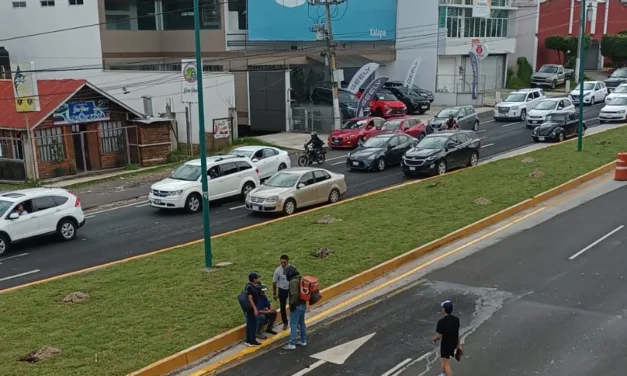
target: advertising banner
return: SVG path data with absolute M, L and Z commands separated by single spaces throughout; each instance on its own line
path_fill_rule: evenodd
M 477 55 L 473 52 L 475 51 L 469 51 L 469 56 L 472 68 L 473 77 L 472 86 L 472 99 L 475 100 L 477 99 L 478 76 L 478 60 Z
M 247 8 L 248 24 L 248 40 L 253 41 L 316 41 L 316 34 L 310 30 L 314 24 L 325 24 L 325 13 L 324 6 L 310 6 L 307 0 L 248 0 Z M 396 36 L 396 0 L 360 0 L 356 3 L 352 0 L 331 6 L 334 39 L 338 41 L 362 41 L 395 40 Z
M 38 87 L 35 72 L 34 74 L 35 66 L 34 62 L 25 62 L 23 63 L 12 63 L 11 68 L 13 79 L 13 88 L 16 110 L 16 112 L 36 112 L 41 110 L 38 94 Z
M 109 101 L 107 100 L 97 100 L 93 101 L 73 102 L 62 104 L 53 114 L 53 120 L 55 125 L 77 124 L 87 122 L 106 121 L 110 120 Z
M 491 0 L 473 0 L 472 17 L 475 18 L 488 18 L 490 17 L 491 9 Z
M 363 92 L 358 103 L 357 110 L 357 116 L 360 117 L 364 116 L 364 111 L 369 105 L 371 101 L 374 96 L 383 86 L 389 79 L 389 77 L 382 76 L 384 77 L 379 77 L 372 81 L 366 88 Z
M 376 63 L 368 63 L 361 67 L 357 73 L 353 76 L 346 89 L 347 90 L 354 94 L 356 94 L 363 84 L 376 70 L 380 65 Z
M 218 139 L 231 137 L 230 136 L 230 119 L 228 118 L 223 118 L 219 119 L 214 119 L 213 122 L 213 135 L 214 139 Z
M 182 71 L 181 71 L 183 79 L 182 83 L 181 94 L 181 101 L 185 103 L 197 103 L 198 101 L 197 75 L 198 73 L 195 59 L 182 59 L 181 62 Z
M 416 75 L 420 66 L 422 59 L 423 58 L 419 57 L 414 60 L 408 71 L 407 76 L 404 82 L 404 86 L 408 88 L 412 87 L 414 83 Z

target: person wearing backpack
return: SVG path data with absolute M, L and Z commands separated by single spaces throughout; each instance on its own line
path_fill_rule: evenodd
M 260 346 L 261 344 L 257 341 L 256 334 L 257 336 L 258 322 L 257 317 L 259 313 L 257 306 L 259 299 L 259 294 L 255 286 L 260 284 L 260 275 L 254 271 L 249 274 L 249 281 L 242 292 L 238 296 L 238 300 L 246 318 L 246 336 L 245 345 L 250 347 L 255 346 Z
M 305 346 L 307 345 L 307 336 L 305 320 L 305 314 L 307 307 L 306 301 L 301 299 L 300 293 L 301 277 L 296 267 L 292 265 L 289 265 L 284 268 L 284 273 L 289 283 L 289 296 L 288 296 L 290 311 L 289 326 L 290 324 L 290 338 L 289 343 L 284 346 L 283 349 L 288 350 L 292 350 L 296 349 L 296 345 Z M 300 337 L 297 341 L 297 335 L 300 328 Z

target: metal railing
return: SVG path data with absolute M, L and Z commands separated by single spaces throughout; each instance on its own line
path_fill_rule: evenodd
M 334 119 L 332 107 L 318 106 L 312 105 L 310 106 L 292 107 L 290 113 L 290 131 L 295 132 L 309 132 L 314 131 L 326 134 L 330 133 L 334 128 Z

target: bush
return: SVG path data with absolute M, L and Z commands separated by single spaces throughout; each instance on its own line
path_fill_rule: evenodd
M 506 87 L 510 89 L 518 89 L 525 88 L 530 86 L 531 76 L 533 74 L 533 70 L 527 59 L 524 57 L 519 57 L 517 60 L 517 68 L 516 73 L 510 68 L 508 68 L 507 75 L 507 80 Z
M 614 35 L 603 35 L 601 42 L 601 52 L 603 56 L 609 58 L 617 65 L 624 66 L 627 61 L 627 34 L 618 34 Z
M 558 56 L 560 63 L 566 66 L 571 57 L 576 57 L 578 46 L 578 37 L 572 36 L 555 35 L 545 38 L 544 44 L 546 48 L 554 51 Z M 584 41 L 584 49 L 588 49 L 591 43 L 592 39 L 590 35 L 586 35 Z
M 576 67 L 576 57 L 574 56 L 570 56 L 572 57 L 569 57 L 564 67 L 568 69 L 575 69 Z

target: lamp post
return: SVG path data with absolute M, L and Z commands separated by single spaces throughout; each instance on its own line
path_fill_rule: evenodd
M 194 12 L 195 53 L 196 65 L 197 86 L 198 104 L 199 130 L 199 146 L 201 165 L 202 195 L 202 206 L 203 226 L 205 261 L 205 268 L 212 268 L 212 254 L 210 224 L 210 218 L 208 194 L 208 184 L 205 137 L 204 101 L 203 94 L 203 69 L 201 56 L 200 33 L 200 13 L 199 0 L 193 0 Z
M 586 14 L 586 0 L 581 0 L 580 30 L 579 43 L 579 92 L 579 107 L 578 136 L 577 148 L 579 152 L 582 151 L 583 143 L 583 110 L 584 102 L 583 104 L 584 92 L 584 66 L 585 46 Z

